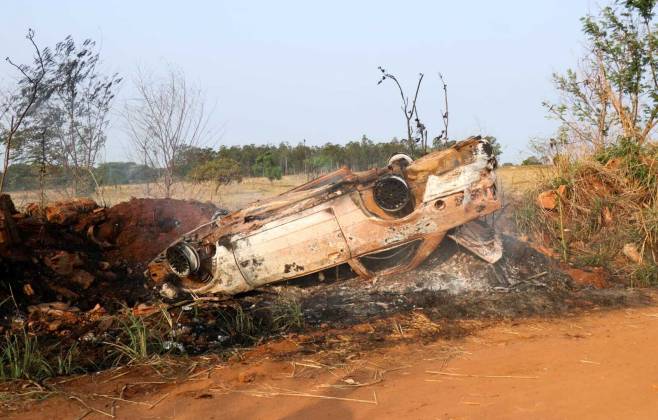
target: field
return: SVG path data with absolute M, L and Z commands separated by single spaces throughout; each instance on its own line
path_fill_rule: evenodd
M 241 182 L 217 187 L 209 183 L 199 183 L 181 182 L 174 185 L 172 198 L 179 199 L 203 201 L 210 201 L 221 207 L 231 210 L 237 210 L 254 201 L 282 193 L 309 180 L 303 175 L 284 176 L 281 180 L 271 181 L 265 178 L 246 178 Z M 535 186 L 537 182 L 550 168 L 541 166 L 506 166 L 498 169 L 496 174 L 502 186 L 503 195 L 508 192 L 513 195 Z M 161 189 L 155 184 L 135 184 L 131 185 L 106 186 L 101 189 L 101 193 L 91 197 L 110 206 L 129 199 L 133 197 L 140 198 L 144 197 L 159 198 L 163 197 Z M 21 207 L 31 202 L 38 202 L 40 195 L 39 191 L 19 191 L 11 193 L 12 198 L 17 207 Z M 73 195 L 67 190 L 46 190 L 46 201 L 54 201 L 69 198 Z
M 173 186 L 172 198 L 179 199 L 203 201 L 209 201 L 232 210 L 240 208 L 256 200 L 284 192 L 289 189 L 302 183 L 307 179 L 303 176 L 286 176 L 279 180 L 270 181 L 265 178 L 246 178 L 241 182 L 217 187 L 209 183 L 201 183 L 179 182 Z M 134 197 L 139 198 L 162 198 L 164 194 L 157 184 L 131 184 L 129 185 L 103 186 L 100 194 L 94 194 L 91 198 L 110 206 Z M 31 202 L 37 202 L 39 198 L 39 191 L 22 191 L 11 193 L 13 200 L 19 207 Z M 69 198 L 74 194 L 65 190 L 46 190 L 47 201 L 54 201 Z
M 536 187 L 542 180 L 547 178 L 552 171 L 552 166 L 534 165 L 536 166 L 509 166 L 498 168 L 496 174 L 502 187 L 503 195 L 507 192 L 513 195 L 521 193 Z

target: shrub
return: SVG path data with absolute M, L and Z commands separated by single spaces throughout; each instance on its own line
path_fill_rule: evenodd
M 215 183 L 216 187 L 234 182 L 242 182 L 241 168 L 238 162 L 229 158 L 218 158 L 203 163 L 193 168 L 188 177 L 195 182 L 200 182 L 209 181 Z
M 519 229 L 559 251 L 562 258 L 579 265 L 602 266 L 608 269 L 621 280 L 632 285 L 645 285 L 658 283 L 658 192 L 658 171 L 656 147 L 621 140 L 615 144 L 602 150 L 592 158 L 572 162 L 565 160 L 555 167 L 555 172 L 541 183 L 516 210 L 516 221 Z M 558 190 L 561 185 L 563 194 L 558 194 L 558 205 L 556 209 L 547 210 L 537 207 L 536 198 L 541 191 Z M 628 244 L 638 251 L 642 261 L 634 261 L 622 252 Z
M 530 165 L 540 165 L 543 163 L 538 158 L 534 156 L 530 156 L 522 161 L 521 165 L 527 166 Z

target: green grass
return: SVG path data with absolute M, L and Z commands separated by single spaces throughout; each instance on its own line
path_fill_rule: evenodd
M 597 254 L 586 254 L 588 255 L 576 256 L 574 261 L 576 265 L 581 266 L 604 267 L 607 267 L 607 261 L 605 255 Z
M 242 335 L 252 336 L 256 331 L 256 326 L 253 317 L 248 313 L 243 310 L 239 305 L 234 318 L 235 331 L 239 334 Z
M 304 318 L 302 308 L 300 304 L 296 299 L 284 298 L 280 298 L 274 302 L 270 309 L 272 313 L 272 321 L 274 329 L 281 332 L 287 331 L 293 329 L 301 329 L 304 325 Z
M 631 287 L 638 286 L 649 286 L 658 284 L 658 266 L 652 264 L 646 263 L 640 265 L 632 272 L 631 277 Z
M 53 370 L 49 364 L 40 346 L 37 338 L 28 335 L 24 330 L 22 333 L 6 336 L 0 348 L 0 380 L 5 381 L 9 380 L 24 379 L 37 381 L 53 375 Z
M 134 315 L 130 310 L 126 310 L 126 319 L 120 319 L 120 328 L 118 342 L 105 342 L 110 348 L 110 354 L 114 359 L 114 365 L 125 363 L 130 364 L 147 360 L 153 356 L 165 353 L 164 343 L 165 339 L 158 327 L 154 328 L 147 323 L 144 317 Z
M 78 364 L 78 362 L 80 355 L 79 349 L 77 343 L 76 342 L 65 351 L 61 351 L 57 356 L 54 364 L 53 365 L 53 373 L 60 376 L 69 375 L 79 371 L 85 372 Z

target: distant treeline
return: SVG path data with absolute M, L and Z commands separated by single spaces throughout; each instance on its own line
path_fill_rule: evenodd
M 54 188 L 56 189 L 70 187 L 73 183 L 74 176 L 72 171 L 59 166 L 42 166 L 37 164 L 23 163 L 17 163 L 10 165 L 5 182 L 5 189 L 9 191 L 34 190 L 43 187 L 47 189 Z M 148 182 L 156 179 L 159 175 L 157 170 L 144 165 L 131 162 L 110 162 L 100 164 L 92 171 L 100 185 L 113 185 Z M 79 186 L 82 193 L 93 191 L 93 181 L 90 174 L 88 185 Z
M 359 171 L 386 165 L 389 158 L 396 153 L 410 153 L 408 142 L 396 138 L 383 142 L 375 142 L 364 136 L 358 141 L 351 141 L 343 145 L 330 143 L 319 146 L 306 145 L 303 141 L 294 146 L 286 142 L 275 145 L 259 145 L 221 146 L 217 149 L 210 148 L 188 147 L 179 154 L 175 166 L 175 175 L 179 180 L 198 181 L 214 180 L 221 183 L 225 183 L 245 177 L 267 177 L 274 180 L 286 175 L 301 174 L 319 175 L 346 166 L 355 171 Z M 5 183 L 8 190 L 28 190 L 42 188 L 62 188 L 71 185 L 71 175 L 65 168 L 52 166 L 44 167 L 37 164 L 21 163 L 12 165 Z M 108 162 L 97 165 L 92 172 L 99 185 L 113 185 L 155 182 L 161 174 L 159 170 L 146 165 L 132 162 Z M 495 139 L 490 137 L 498 154 L 500 148 Z M 90 189 L 94 185 L 90 178 Z
M 267 176 L 262 172 L 263 168 L 258 162 L 260 157 L 267 156 L 275 166 L 281 168 L 282 175 L 306 173 L 324 173 L 346 166 L 355 171 L 365 170 L 373 167 L 385 165 L 389 158 L 396 153 L 410 153 L 407 142 L 396 138 L 386 142 L 374 142 L 363 135 L 360 141 L 351 141 L 343 145 L 339 144 L 329 143 L 319 146 L 309 146 L 302 142 L 294 146 L 287 143 L 281 143 L 277 145 L 256 145 L 252 144 L 240 146 L 222 146 L 215 153 L 217 158 L 227 158 L 237 161 L 240 165 L 243 176 Z M 211 155 L 204 158 L 212 158 Z

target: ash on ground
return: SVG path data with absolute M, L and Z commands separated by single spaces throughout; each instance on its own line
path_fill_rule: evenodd
M 417 309 L 421 309 L 438 319 L 508 318 L 528 316 L 554 316 L 597 307 L 612 307 L 647 304 L 652 300 L 641 291 L 622 288 L 595 289 L 574 284 L 569 276 L 560 271 L 555 262 L 515 238 L 503 235 L 504 257 L 493 265 L 478 258 L 448 239 L 417 269 L 401 274 L 381 277 L 368 281 L 350 275 L 346 270 L 324 273 L 318 279 L 317 275 L 268 288 L 243 298 L 257 306 L 265 304 L 276 294 L 300 301 L 307 323 L 312 325 L 333 324 L 348 325 Z

